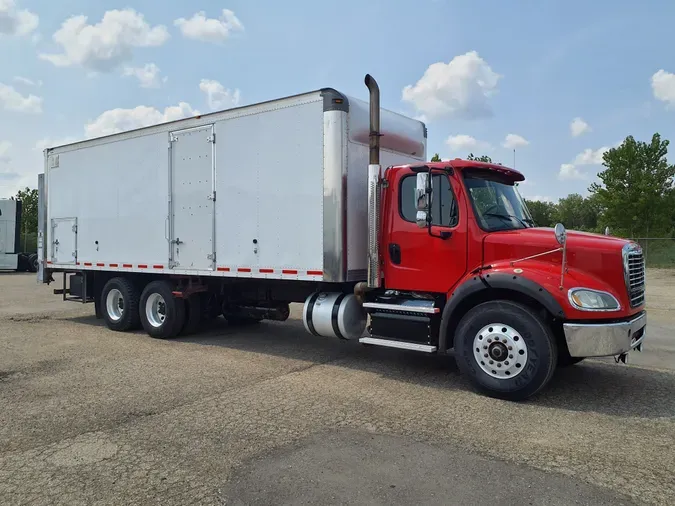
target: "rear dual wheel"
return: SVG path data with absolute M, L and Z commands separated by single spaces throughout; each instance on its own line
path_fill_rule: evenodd
M 140 320 L 145 330 L 152 338 L 165 339 L 177 336 L 184 326 L 186 314 L 185 300 L 174 297 L 171 285 L 165 281 L 153 281 L 146 286 L 141 295 L 140 302 Z
M 485 302 L 470 310 L 460 321 L 455 336 L 455 356 L 460 371 L 469 378 L 476 389 L 487 395 L 508 400 L 523 400 L 535 394 L 545 387 L 550 380 L 556 367 L 557 359 L 557 348 L 555 338 L 548 324 L 528 307 L 508 300 Z
M 139 293 L 137 288 L 130 280 L 120 277 L 110 279 L 105 285 L 98 303 L 100 311 L 109 329 L 116 331 L 126 331 L 135 329 L 140 326 L 139 311 Z
M 191 334 L 197 331 L 202 320 L 202 307 L 200 294 L 193 294 L 186 299 L 174 297 L 171 284 L 165 281 L 154 281 L 148 284 L 141 294 L 133 282 L 126 278 L 118 277 L 111 279 L 105 284 L 100 296 L 96 301 L 97 313 L 101 315 L 110 329 L 116 331 L 125 331 L 134 330 L 142 326 L 151 337 L 163 339 L 174 337 L 180 334 L 185 335 Z

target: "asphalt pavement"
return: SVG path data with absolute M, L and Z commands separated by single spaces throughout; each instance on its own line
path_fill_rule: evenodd
M 197 336 L 170 341 L 155 341 L 143 333 L 113 333 L 92 316 L 92 307 L 60 302 L 46 287 L 36 285 L 33 276 L 0 274 L 0 504 L 407 504 L 675 504 L 675 373 L 667 359 L 649 367 L 589 361 L 556 373 L 548 389 L 529 402 L 513 403 L 477 396 L 459 374 L 453 359 L 371 347 L 307 335 L 299 320 L 237 329 L 220 320 Z M 665 358 L 673 325 L 667 320 L 671 311 L 664 305 L 659 338 L 641 356 Z

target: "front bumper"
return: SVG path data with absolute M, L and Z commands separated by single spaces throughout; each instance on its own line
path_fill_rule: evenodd
M 636 348 L 640 349 L 646 334 L 646 312 L 642 312 L 637 316 L 629 320 L 617 323 L 588 324 L 574 323 L 563 323 L 565 337 L 569 352 L 572 357 L 592 357 L 620 355 Z

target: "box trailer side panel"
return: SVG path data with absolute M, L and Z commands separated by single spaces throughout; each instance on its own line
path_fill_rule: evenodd
M 369 103 L 349 96 L 349 122 L 347 136 L 347 161 L 348 165 L 347 192 L 349 196 L 347 211 L 348 232 L 347 237 L 348 280 L 365 280 L 367 271 L 367 171 L 369 160 Z M 426 162 L 426 129 L 422 122 L 382 109 L 381 114 L 380 162 L 383 170 L 392 165 L 417 164 Z
M 47 150 L 44 195 L 47 209 L 45 255 L 50 270 L 111 270 L 250 278 L 317 280 L 338 283 L 365 279 L 367 252 L 367 181 L 369 126 L 368 104 L 330 89 L 323 90 L 113 135 Z M 424 162 L 426 145 L 425 127 L 421 122 L 382 110 L 382 165 Z
M 242 277 L 307 277 L 308 272 L 323 273 L 324 246 L 323 242 L 324 116 L 322 99 L 317 93 L 312 100 L 256 114 L 242 116 L 216 123 L 217 194 L 216 219 L 217 266 L 224 272 L 236 273 Z
M 48 172 L 48 215 L 47 232 L 48 258 L 53 264 L 78 265 L 84 267 L 96 267 L 137 268 L 141 266 L 166 266 L 168 257 L 168 171 L 169 163 L 168 134 L 156 133 L 113 142 L 97 144 L 63 152 L 58 155 L 58 163 L 53 163 Z

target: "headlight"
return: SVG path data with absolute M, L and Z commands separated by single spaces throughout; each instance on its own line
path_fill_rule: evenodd
M 613 296 L 606 292 L 582 288 L 572 288 L 568 294 L 570 303 L 574 307 L 580 310 L 593 311 L 605 311 L 620 310 L 620 305 L 617 299 Z

